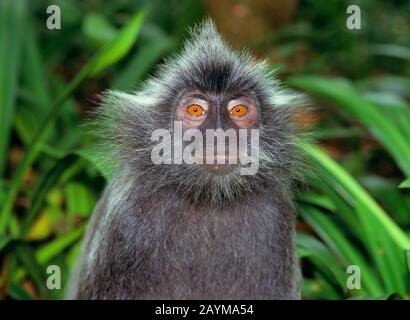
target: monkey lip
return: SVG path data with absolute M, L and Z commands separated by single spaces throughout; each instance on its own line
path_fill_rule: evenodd
M 204 157 L 203 162 L 203 166 L 206 170 L 210 172 L 218 175 L 222 175 L 227 174 L 233 171 L 233 170 L 236 166 L 238 162 L 238 161 L 237 157 L 231 157 L 230 158 L 228 154 L 217 154 L 213 157 L 207 157 L 209 156 Z
M 236 165 L 226 164 L 216 164 L 212 165 L 208 164 L 205 164 L 204 167 L 206 170 L 214 174 L 219 175 L 224 175 L 229 173 L 232 172 L 235 166 Z

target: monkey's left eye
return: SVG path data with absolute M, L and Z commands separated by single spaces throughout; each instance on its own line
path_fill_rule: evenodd
M 198 104 L 191 104 L 187 109 L 188 114 L 192 115 L 190 116 L 198 117 L 204 114 L 205 114 L 205 112 L 203 108 Z
M 236 117 L 242 117 L 247 114 L 248 110 L 248 108 L 244 105 L 238 104 L 240 105 L 235 105 L 230 111 L 230 115 L 232 115 Z

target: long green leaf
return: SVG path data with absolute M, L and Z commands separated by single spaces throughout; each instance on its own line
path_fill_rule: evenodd
M 131 20 L 113 41 L 109 43 L 109 44 L 103 53 L 97 56 L 91 68 L 90 75 L 94 75 L 97 74 L 106 68 L 115 63 L 125 56 L 134 44 L 138 36 L 145 14 L 144 12 L 140 12 L 140 13 L 133 17 Z
M 385 231 L 383 226 L 378 223 L 373 223 L 373 221 L 369 221 L 368 216 L 367 208 L 360 204 L 358 204 L 357 210 L 359 218 L 360 224 L 363 230 L 360 240 L 364 242 L 374 260 L 384 282 L 387 294 L 399 293 L 404 295 L 406 292 L 406 287 L 409 283 L 408 275 L 405 274 L 405 262 L 403 258 L 403 251 L 397 248 L 390 237 Z
M 4 235 L 0 235 L 0 252 L 10 243 L 12 239 L 8 236 Z
M 101 158 L 101 153 L 97 150 L 95 146 L 92 146 L 84 148 L 75 151 L 75 154 L 87 160 L 102 174 L 106 181 L 110 181 L 113 175 L 113 173 L 112 168 L 108 165 L 105 163 L 107 162 L 102 159 Z
M 30 275 L 40 292 L 46 297 L 48 296 L 49 292 L 45 284 L 46 284 L 45 277 L 45 273 L 42 269 L 34 255 L 32 250 L 25 244 L 20 244 L 16 249 L 16 254 L 18 258 L 25 267 L 25 269 Z
M 327 244 L 340 260 L 340 264 L 345 268 L 350 265 L 356 265 L 360 267 L 363 276 L 362 279 L 365 289 L 373 296 L 377 296 L 383 294 L 383 291 L 380 285 L 379 280 L 371 269 L 369 265 L 360 252 L 348 239 L 339 228 L 339 225 L 335 224 L 327 215 L 312 207 L 301 207 L 299 211 L 305 220 Z M 341 286 L 345 290 L 346 283 L 345 281 Z
M 12 282 L 11 284 L 10 282 L 10 291 L 9 293 L 12 298 L 16 300 L 32 300 L 34 299 L 32 295 L 25 289 L 23 287 L 16 283 Z
M 24 53 L 23 74 L 23 85 L 19 92 L 22 101 L 19 105 L 16 115 L 15 124 L 16 130 L 21 140 L 26 144 L 31 142 L 32 135 L 38 128 L 42 121 L 49 111 L 51 106 L 51 100 L 50 90 L 46 79 L 47 76 L 37 38 L 37 36 L 32 28 L 28 28 L 26 38 L 26 49 Z M 51 136 L 55 128 L 50 126 L 49 130 Z
M 410 188 L 410 178 L 408 178 L 399 185 L 399 188 Z
M 95 13 L 91 13 L 86 15 L 84 19 L 82 28 L 84 34 L 88 40 L 92 42 L 97 46 L 103 45 L 109 41 L 113 40 L 117 36 L 117 31 L 104 16 Z
M 319 166 L 317 175 L 321 177 L 320 183 L 312 178 L 313 185 L 319 185 L 320 189 L 331 198 L 337 204 L 338 209 L 335 213 L 347 223 L 348 228 L 345 228 L 345 232 L 352 233 L 355 242 L 361 242 L 364 247 L 368 250 L 368 254 L 373 257 L 376 266 L 385 286 L 385 293 L 399 293 L 404 294 L 406 291 L 406 283 L 408 283 L 408 276 L 406 276 L 404 270 L 403 251 L 395 244 L 393 239 L 386 231 L 384 226 L 377 220 L 373 218 L 373 213 L 369 211 L 369 207 L 361 201 L 359 201 L 355 195 L 341 183 L 339 178 L 333 171 L 325 170 Z M 335 242 L 337 233 L 336 224 L 334 227 L 325 221 L 325 216 L 321 217 L 310 211 L 303 216 L 309 223 L 326 241 L 334 249 L 338 250 L 347 247 L 339 241 Z M 360 266 L 367 279 L 372 278 L 376 279 L 369 270 L 362 267 L 363 263 L 355 263 Z M 352 219 L 352 214 L 350 206 L 354 209 L 354 219 Z M 380 293 L 372 292 L 373 297 L 382 294 Z M 335 196 L 333 189 L 339 195 Z M 343 226 L 339 222 L 338 226 Z M 349 261 L 356 260 L 350 258 Z
M 410 224 L 410 203 L 407 203 L 406 199 L 403 195 L 403 191 L 399 190 L 396 184 L 387 179 L 383 178 L 379 176 L 368 176 L 361 179 L 360 180 L 365 187 L 374 197 L 378 202 L 383 204 L 383 206 L 392 216 L 399 225 L 405 226 Z
M 396 161 L 398 165 L 409 178 L 410 176 L 410 144 L 396 127 L 394 123 L 386 117 L 381 114 L 376 106 L 357 92 L 351 84 L 347 80 L 341 79 L 332 79 L 313 76 L 296 76 L 289 79 L 289 83 L 294 86 L 329 99 L 334 102 L 340 107 L 348 111 L 354 115 L 369 128 L 369 129 L 382 143 Z
M 305 257 L 309 259 L 316 267 L 329 275 L 336 280 L 341 288 L 345 288 L 346 278 L 346 274 L 343 270 L 343 267 L 340 261 L 318 240 L 311 236 L 307 234 L 301 233 L 297 233 L 297 246 L 298 252 L 302 251 L 306 252 Z
M 82 236 L 86 228 L 86 224 L 84 224 L 79 227 L 49 243 L 45 245 L 38 250 L 35 255 L 38 262 L 43 265 L 47 262 L 65 249 L 72 244 Z
M 73 155 L 68 155 L 57 162 L 53 168 L 43 176 L 41 180 L 33 192 L 32 199 L 32 203 L 30 208 L 26 214 L 23 221 L 20 232 L 20 237 L 23 238 L 27 235 L 28 230 L 35 219 L 38 212 L 42 204 L 47 192 L 52 185 L 58 180 L 65 169 L 75 161 L 77 157 Z
M 26 0 L 2 0 L 0 3 L 0 78 L 0 177 L 2 176 L 6 165 L 10 134 L 14 116 L 18 79 L 20 71 L 22 47 L 24 43 L 25 30 L 26 24 Z
M 65 90 L 57 99 L 53 105 L 50 112 L 34 135 L 32 142 L 25 155 L 18 166 L 12 181 L 12 183 L 0 216 L 0 234 L 5 232 L 9 222 L 13 204 L 16 198 L 22 183 L 24 177 L 30 167 L 37 157 L 46 136 L 48 128 L 54 124 L 66 100 L 75 89 L 84 81 L 91 76 L 96 74 L 117 61 L 127 53 L 135 41 L 142 24 L 144 13 L 142 11 L 133 18 L 129 24 L 122 29 L 116 38 L 93 57 L 90 61 L 68 85 Z
M 337 180 L 340 185 L 354 200 L 356 204 L 359 204 L 366 209 L 367 217 L 371 221 L 376 221 L 382 225 L 386 232 L 396 244 L 400 248 L 404 251 L 410 249 L 410 239 L 390 217 L 358 183 L 337 163 L 318 148 L 310 145 L 305 145 L 304 148 L 311 158 L 327 172 Z
M 152 32 L 152 39 L 139 48 L 139 49 L 131 59 L 129 63 L 121 70 L 114 80 L 113 87 L 118 90 L 127 91 L 135 89 L 136 85 L 150 69 L 154 64 L 156 62 L 173 48 L 174 44 L 171 38 L 160 32 Z

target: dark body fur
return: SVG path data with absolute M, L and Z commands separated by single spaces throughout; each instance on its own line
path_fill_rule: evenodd
M 199 30 L 180 56 L 161 70 L 158 76 L 147 83 L 146 87 L 134 95 L 114 93 L 109 94 L 98 119 L 103 128 L 103 135 L 109 140 L 110 158 L 116 161 L 116 174 L 108 186 L 95 211 L 87 233 L 78 266 L 71 279 L 68 298 L 79 299 L 294 299 L 299 297 L 297 266 L 294 243 L 294 212 L 289 191 L 294 172 L 296 160 L 292 129 L 287 116 L 289 111 L 283 107 L 292 101 L 281 92 L 264 64 L 253 61 L 247 54 L 234 54 L 222 41 L 211 23 L 207 23 Z M 149 160 L 152 143 L 149 139 L 152 130 L 159 128 L 170 128 L 176 101 L 181 92 L 192 89 L 215 95 L 233 96 L 245 92 L 255 97 L 261 117 L 260 130 L 261 159 L 259 172 L 253 176 L 240 176 L 237 171 L 225 176 L 215 176 L 203 170 L 200 165 L 155 165 Z

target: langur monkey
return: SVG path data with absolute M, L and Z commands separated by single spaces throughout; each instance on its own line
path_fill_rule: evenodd
M 131 93 L 107 92 L 95 117 L 103 141 L 104 155 L 113 165 L 114 173 L 95 209 L 88 228 L 78 262 L 69 282 L 67 299 L 299 299 L 298 265 L 295 251 L 295 211 L 292 204 L 291 189 L 298 168 L 299 158 L 296 143 L 297 130 L 290 119 L 294 99 L 282 89 L 266 62 L 253 59 L 248 52 L 232 50 L 220 36 L 211 21 L 206 21 L 192 30 L 180 54 L 164 64 L 138 91 Z M 258 165 L 252 174 L 245 173 L 240 151 L 233 155 L 220 151 L 212 141 L 209 130 L 238 133 L 245 130 L 248 139 L 252 132 L 257 132 Z M 156 153 L 159 158 L 169 156 L 178 149 L 174 138 L 153 137 L 153 132 L 176 134 L 177 127 L 183 134 L 193 129 L 203 134 L 202 143 L 216 147 L 211 151 L 196 148 L 194 163 L 177 162 L 174 155 L 159 163 L 153 162 L 153 152 L 161 142 L 171 148 Z M 183 139 L 179 146 L 183 148 L 192 142 Z M 233 141 L 240 143 L 239 133 Z M 208 160 L 214 155 L 214 163 Z

